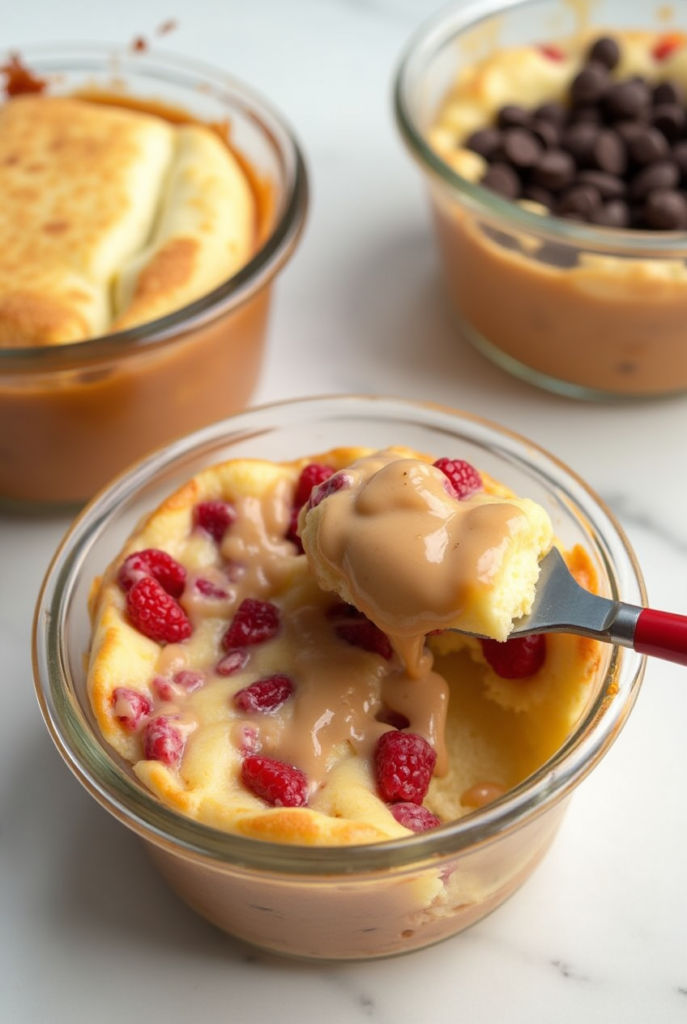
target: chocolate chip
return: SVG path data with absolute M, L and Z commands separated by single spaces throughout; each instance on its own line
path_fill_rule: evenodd
M 521 193 L 521 182 L 517 173 L 510 165 L 500 162 L 495 162 L 490 166 L 481 180 L 481 184 L 503 196 L 510 199 L 518 198 Z
M 560 143 L 561 131 L 560 127 L 550 121 L 536 117 L 532 122 L 530 128 L 532 132 L 546 149 L 551 149 L 558 148 Z
M 597 105 L 590 105 L 588 106 L 577 106 L 571 113 L 570 124 L 577 124 L 586 123 L 584 124 L 602 125 L 604 120 L 601 108 Z
M 619 228 L 627 228 L 631 222 L 631 213 L 628 205 L 623 199 L 613 199 L 593 211 L 590 217 L 591 222 L 600 226 Z
M 579 171 L 576 178 L 577 183 L 591 185 L 595 187 L 604 201 L 625 197 L 627 190 L 626 182 L 621 178 L 600 170 L 590 169 Z
M 638 134 L 644 129 L 644 123 L 640 121 L 627 121 L 619 121 L 614 124 L 614 129 L 627 144 Z
M 623 175 L 627 168 L 627 150 L 623 140 L 612 128 L 599 131 L 592 145 L 592 159 L 596 167 L 601 170 L 613 175 Z
M 649 228 L 661 230 L 684 230 L 687 226 L 687 198 L 681 193 L 672 189 L 658 189 L 653 191 L 648 195 L 644 212 L 645 222 Z
M 678 141 L 672 148 L 671 153 L 671 157 L 677 166 L 681 176 L 683 179 L 687 180 L 687 141 Z
M 546 121 L 558 127 L 562 127 L 566 123 L 568 115 L 567 108 L 561 103 L 556 101 L 553 101 L 542 104 L 536 108 L 533 115 L 535 121 Z
M 680 83 L 674 80 L 667 80 L 656 85 L 653 90 L 653 103 L 657 106 L 665 104 L 673 104 L 682 105 L 684 101 L 684 91 Z
M 592 185 L 575 185 L 564 193 L 558 204 L 557 211 L 560 216 L 573 216 L 587 220 L 601 205 L 601 198 L 599 193 Z
M 644 204 L 630 204 L 630 227 L 634 229 L 645 229 L 647 226 L 644 219 Z
M 587 218 L 581 213 L 577 211 L 573 210 L 568 210 L 570 211 L 559 212 L 558 216 L 566 220 L 571 220 L 583 223 L 587 221 Z
M 490 238 L 503 248 L 513 251 L 520 251 L 521 247 L 517 236 L 499 230 L 490 225 L 482 224 L 480 226 L 484 234 Z
M 542 187 L 535 184 L 530 184 L 525 187 L 523 194 L 523 198 L 533 201 L 547 208 L 547 210 L 552 210 L 555 202 L 552 192 Z
M 509 162 L 517 168 L 530 168 L 536 164 L 542 152 L 542 146 L 539 140 L 529 131 L 523 128 L 510 128 L 503 133 L 503 153 Z
M 588 60 L 596 62 L 611 70 L 617 66 L 620 58 L 620 49 L 617 42 L 614 38 L 607 36 L 598 38 L 590 49 L 588 55 Z
M 596 126 L 591 124 L 580 123 L 570 126 L 565 132 L 562 139 L 562 145 L 571 155 L 578 166 L 586 166 L 592 162 L 593 147 L 600 130 Z
M 605 97 L 605 106 L 611 116 L 618 119 L 635 119 L 642 116 L 650 105 L 651 95 L 648 85 L 642 80 L 636 78 L 614 83 L 608 90 Z
M 641 170 L 632 180 L 629 187 L 629 193 L 630 199 L 636 202 L 640 202 L 646 198 L 650 192 L 659 189 L 673 189 L 678 183 L 680 174 L 676 164 L 667 160 L 662 160 L 649 165 Z
M 609 35 L 597 38 L 589 48 L 587 62 L 578 72 L 568 88 L 569 107 L 562 99 L 544 102 L 531 111 L 516 103 L 504 105 L 497 113 L 494 124 L 472 133 L 465 144 L 491 164 L 482 179 L 482 184 L 508 199 L 524 198 L 560 217 L 607 227 L 658 230 L 687 230 L 687 106 L 682 85 L 672 79 L 654 85 L 638 74 L 614 81 L 611 74 L 621 61 L 620 43 Z
M 498 127 L 504 130 L 509 128 L 518 127 L 528 127 L 532 115 L 520 105 L 510 104 L 502 107 L 499 111 L 497 117 L 497 123 Z
M 575 247 L 568 245 L 562 245 L 555 243 L 545 243 L 536 251 L 536 258 L 539 262 L 549 265 L 562 268 L 569 268 L 575 266 L 578 261 L 578 251 Z
M 676 103 L 664 103 L 655 106 L 652 115 L 653 124 L 665 137 L 668 141 L 674 141 L 678 139 L 682 136 L 685 126 L 687 120 L 684 108 L 680 105 Z
M 575 173 L 575 164 L 571 155 L 563 150 L 550 150 L 543 153 L 531 173 L 532 183 L 554 192 L 559 191 L 572 183 Z
M 608 69 L 599 63 L 590 63 L 581 70 L 572 81 L 570 88 L 570 95 L 574 104 L 591 104 L 600 101 L 606 93 L 609 87 L 609 78 Z
M 627 150 L 631 159 L 635 164 L 646 165 L 665 158 L 668 154 L 669 148 L 665 136 L 655 128 L 649 127 L 644 127 L 627 142 Z
M 494 159 L 501 149 L 502 143 L 502 134 L 498 129 L 490 127 L 473 132 L 468 138 L 465 143 L 466 147 L 480 155 L 488 161 Z

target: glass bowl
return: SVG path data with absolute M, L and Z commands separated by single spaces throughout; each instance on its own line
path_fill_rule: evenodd
M 130 463 L 166 442 L 246 407 L 261 368 L 273 279 L 294 251 L 304 223 L 307 204 L 307 176 L 299 146 L 282 116 L 253 90 L 219 70 L 169 53 L 121 51 L 93 43 L 29 48 L 21 52 L 22 63 L 48 82 L 49 95 L 81 93 L 123 103 L 139 103 L 175 120 L 191 119 L 222 128 L 252 181 L 260 214 L 257 251 L 242 269 L 205 296 L 175 312 L 133 329 L 76 343 L 32 348 L 0 348 L 0 505 L 58 505 L 81 503 Z
M 395 114 L 400 133 L 424 175 L 448 298 L 461 334 L 499 366 L 534 384 L 577 398 L 616 399 L 663 395 L 687 389 L 687 234 L 603 228 L 541 215 L 464 178 L 430 144 L 428 135 L 443 101 L 459 73 L 504 47 L 552 43 L 584 33 L 636 28 L 666 33 L 685 24 L 687 2 L 680 0 L 670 6 L 606 0 L 580 6 L 560 0 L 479 0 L 452 5 L 420 30 L 410 44 L 400 64 L 395 83 Z
M 610 512 L 572 471 L 531 442 L 480 418 L 438 406 L 390 398 L 339 396 L 299 400 L 257 408 L 202 430 L 150 456 L 113 482 L 77 517 L 48 570 L 37 605 L 34 628 L 34 670 L 40 706 L 53 739 L 73 773 L 102 806 L 141 837 L 164 878 L 189 905 L 220 928 L 255 946 L 296 957 L 333 960 L 387 956 L 416 950 L 460 932 L 502 903 L 532 872 L 551 843 L 572 793 L 613 743 L 635 702 L 644 669 L 644 659 L 633 651 L 606 645 L 581 718 L 563 745 L 546 764 L 499 800 L 457 821 L 407 838 L 359 846 L 325 847 L 283 845 L 217 831 L 162 806 L 111 751 L 96 729 L 87 696 L 84 657 L 89 645 L 88 593 L 92 581 L 115 557 L 142 515 L 202 468 L 235 456 L 288 460 L 338 446 L 399 444 L 467 460 L 545 506 L 564 545 L 582 544 L 589 554 L 605 595 L 636 604 L 644 603 L 643 579 L 625 537 Z

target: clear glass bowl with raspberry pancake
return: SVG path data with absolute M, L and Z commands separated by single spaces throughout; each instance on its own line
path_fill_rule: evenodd
M 444 408 L 389 398 L 343 396 L 290 402 L 251 410 L 175 443 L 138 464 L 86 507 L 55 556 L 36 608 L 34 656 L 38 697 L 53 740 L 78 778 L 103 806 L 142 838 L 161 873 L 180 896 L 214 924 L 256 946 L 299 957 L 333 959 L 387 956 L 422 948 L 463 930 L 503 902 L 534 870 L 555 836 L 570 796 L 614 741 L 636 698 L 645 662 L 633 652 L 562 635 L 516 648 L 506 640 L 483 644 L 444 630 L 455 618 L 454 596 L 427 603 L 409 625 L 393 607 L 398 637 L 376 624 L 374 609 L 357 607 L 316 578 L 307 517 L 328 532 L 318 513 L 357 494 L 355 481 L 379 466 L 355 502 L 388 536 L 387 515 L 415 516 L 438 527 L 419 531 L 427 540 L 423 557 L 414 541 L 399 555 L 397 576 L 382 593 L 382 607 L 411 583 L 408 559 L 434 574 L 442 529 L 474 553 L 481 543 L 488 555 L 460 587 L 460 608 L 482 609 L 512 537 L 523 536 L 545 549 L 554 536 L 576 574 L 598 592 L 639 604 L 644 600 L 641 576 L 621 530 L 608 511 L 572 472 L 532 443 L 479 418 Z M 413 657 L 399 636 L 421 638 Z M 354 574 L 368 594 L 362 557 Z M 525 497 L 543 511 L 533 520 Z
M 4 506 L 61 506 L 82 503 L 132 461 L 179 436 L 246 407 L 261 368 L 273 280 L 296 248 L 307 208 L 307 178 L 299 146 L 282 115 L 253 90 L 221 70 L 153 48 L 66 44 L 32 48 L 0 58 L 0 83 L 6 87 L 0 107 L 0 234 L 3 238 L 0 277 L 0 501 Z
M 519 0 L 508 5 L 486 2 L 452 7 L 422 29 L 407 50 L 396 79 L 396 117 L 402 136 L 425 176 L 448 299 L 461 333 L 498 365 L 532 383 L 577 398 L 616 399 L 667 395 L 687 389 L 687 49 L 687 35 L 682 31 L 687 5 L 629 5 L 613 0 L 592 5 L 546 0 Z

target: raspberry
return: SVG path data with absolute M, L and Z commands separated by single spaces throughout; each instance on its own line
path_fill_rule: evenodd
M 335 473 L 332 468 L 321 464 L 311 463 L 302 470 L 296 485 L 294 496 L 294 503 L 291 511 L 289 527 L 285 536 L 298 547 L 300 553 L 303 553 L 303 547 L 298 532 L 298 519 L 300 510 L 309 499 L 314 488 L 329 479 Z
M 279 609 L 271 603 L 246 597 L 240 604 L 228 629 L 223 638 L 223 646 L 225 651 L 240 647 L 249 646 L 262 643 L 274 637 L 280 629 Z
M 221 600 L 229 598 L 228 592 L 213 582 L 204 578 L 199 578 L 195 581 L 194 588 L 203 596 L 215 600 Z
M 244 668 L 248 660 L 248 651 L 237 649 L 229 652 L 219 661 L 215 668 L 216 673 L 224 678 L 232 675 Z
M 113 715 L 128 731 L 136 731 L 144 718 L 151 714 L 152 708 L 152 703 L 146 695 L 134 689 L 125 687 L 116 687 L 113 692 L 112 697 Z
M 230 561 L 225 564 L 224 569 L 225 574 L 229 582 L 234 583 L 238 583 L 245 577 L 247 569 L 245 564 L 237 561 Z
M 300 554 L 304 553 L 303 545 L 300 537 L 298 533 L 298 522 L 300 510 L 300 507 L 296 506 L 291 509 L 289 525 L 286 532 L 286 539 L 289 540 L 296 545 Z
M 163 716 L 159 716 L 150 720 L 146 726 L 144 734 L 144 757 L 149 760 L 156 760 L 171 766 L 177 765 L 180 761 L 184 746 L 184 739 L 180 731 L 172 725 L 169 719 Z
M 315 463 L 311 463 L 304 468 L 301 473 L 297 483 L 294 498 L 294 505 L 298 508 L 302 507 L 309 499 L 313 488 L 323 483 L 333 475 L 334 471 L 331 467 Z
M 252 755 L 245 758 L 242 765 L 242 781 L 250 791 L 273 806 L 298 807 L 307 804 L 307 778 L 300 769 L 274 759 L 257 755 Z
M 184 669 L 176 672 L 173 677 L 174 684 L 181 687 L 188 693 L 193 692 L 201 687 L 205 680 L 204 675 L 200 672 Z
M 189 670 L 181 670 L 175 673 L 171 681 L 163 676 L 154 676 L 152 686 L 158 698 L 163 701 L 172 701 L 188 693 L 192 693 L 203 685 L 205 679 L 202 673 Z
M 170 596 L 154 578 L 148 576 L 138 580 L 129 591 L 127 598 L 127 609 L 131 622 L 142 634 L 159 643 L 176 643 L 187 639 L 191 634 L 192 630 L 190 622 L 183 610 L 174 598 Z
M 378 789 L 382 799 L 388 802 L 408 802 L 420 805 L 426 794 L 436 762 L 436 752 L 424 738 L 416 734 L 396 731 L 390 731 L 382 734 L 377 743 L 374 756 Z
M 158 549 L 150 548 L 134 553 L 126 558 L 119 571 L 118 578 L 118 584 L 124 592 L 128 593 L 136 582 L 145 577 L 151 577 L 157 581 L 166 593 L 175 598 L 179 597 L 183 593 L 186 577 L 186 569 L 167 553 Z
M 238 748 L 245 754 L 255 754 L 261 749 L 261 745 L 259 733 L 255 727 L 246 724 L 242 724 L 239 731 Z
M 326 618 L 334 624 L 335 631 L 339 637 L 352 645 L 373 653 L 378 654 L 389 661 L 393 656 L 393 649 L 388 637 L 361 612 L 354 606 L 344 602 L 337 602 L 325 611 Z
M 344 473 L 339 472 L 333 475 L 315 487 L 313 489 L 308 500 L 308 509 L 315 508 L 327 497 L 339 490 L 350 485 L 349 477 Z
M 393 648 L 387 636 L 376 625 L 364 618 L 359 621 L 344 622 L 335 626 L 335 631 L 337 635 L 348 643 L 369 652 L 377 654 L 389 661 L 393 655 Z
M 544 634 L 534 634 L 521 637 L 517 637 L 501 642 L 489 639 L 481 641 L 482 651 L 488 663 L 497 675 L 506 679 L 518 679 L 530 676 L 537 672 L 543 664 L 546 656 L 546 639 Z
M 194 524 L 206 531 L 216 542 L 220 543 L 226 531 L 236 519 L 236 511 L 232 505 L 221 500 L 209 500 L 196 505 L 194 509 Z
M 234 694 L 234 705 L 242 711 L 276 711 L 290 696 L 293 690 L 293 681 L 285 675 L 276 674 L 256 681 Z
M 161 676 L 155 676 L 152 681 L 152 686 L 157 697 L 162 701 L 170 701 L 174 699 L 178 696 L 177 690 L 169 680 Z
M 327 609 L 325 613 L 326 617 L 329 621 L 336 622 L 342 619 L 347 620 L 353 619 L 360 621 L 367 621 L 363 613 L 358 610 L 355 606 L 342 601 L 339 601 Z
M 446 458 L 440 458 L 434 462 L 433 466 L 444 473 L 452 487 L 453 495 L 460 500 L 467 497 L 483 488 L 483 484 L 480 474 L 471 464 L 463 460 L 454 460 Z
M 658 40 L 651 53 L 656 61 L 663 61 L 675 51 L 684 45 L 685 41 L 682 33 L 668 33 Z
M 552 44 L 541 44 L 539 47 L 540 52 L 549 59 L 555 61 L 563 61 L 565 58 L 565 54 L 563 50 Z
M 400 824 L 414 832 L 421 832 L 435 827 L 441 824 L 440 820 L 425 807 L 414 803 L 403 802 L 391 805 L 389 809 L 394 817 Z

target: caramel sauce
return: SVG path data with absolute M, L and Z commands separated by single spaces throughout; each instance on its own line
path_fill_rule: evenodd
M 434 775 L 443 777 L 450 767 L 445 732 L 450 690 L 444 677 L 431 669 L 431 657 L 422 680 L 412 678 L 398 658 L 386 660 L 354 645 L 342 644 L 328 617 L 333 595 L 319 589 L 310 575 L 295 565 L 293 544 L 284 538 L 290 519 L 292 484 L 283 479 L 260 497 L 248 495 L 234 498 L 236 518 L 222 541 L 221 562 L 196 570 L 206 578 L 224 579 L 226 599 L 221 606 L 222 623 L 229 620 L 245 598 L 284 601 L 281 625 L 272 645 L 251 651 L 248 671 L 258 678 L 277 669 L 287 674 L 294 684 L 293 695 L 284 706 L 264 715 L 231 710 L 231 738 L 242 754 L 247 748 L 296 766 L 307 775 L 311 798 L 326 785 L 333 767 L 352 753 L 368 764 L 372 764 L 377 740 L 390 728 L 379 712 L 388 707 L 406 720 L 408 730 L 424 737 L 437 753 Z M 185 736 L 208 729 L 232 708 L 228 681 L 215 669 L 222 657 L 218 603 L 198 602 L 184 595 L 184 607 L 193 624 L 192 641 L 161 646 L 153 677 L 164 681 L 164 687 L 149 686 L 156 713 L 172 719 Z M 207 684 L 188 692 L 167 682 L 182 670 L 198 671 L 207 677 Z M 189 570 L 195 559 L 192 539 L 180 558 Z M 226 566 L 244 567 L 231 584 L 227 584 Z
M 13 52 L 6 64 L 0 67 L 0 73 L 5 77 L 4 90 L 8 98 L 24 94 L 45 92 L 48 84 L 47 80 L 37 76 L 23 64 L 19 55 Z
M 475 612 L 497 601 L 495 590 L 505 552 L 518 534 L 528 535 L 528 517 L 517 504 L 479 492 L 459 501 L 448 493 L 445 475 L 429 463 L 412 458 L 401 458 L 390 449 L 357 460 L 346 470 L 346 484 L 319 504 L 312 512 L 301 512 L 302 536 L 306 554 L 322 585 L 335 591 L 360 610 L 388 635 L 412 677 L 421 678 L 431 666 L 424 648 L 425 637 L 434 631 L 457 625 L 471 630 Z M 530 546 L 536 555 L 538 540 L 533 533 Z M 520 584 L 523 594 L 530 588 L 525 577 Z
M 478 809 L 490 803 L 504 795 L 506 791 L 505 787 L 497 783 L 485 781 L 476 783 L 463 792 L 460 797 L 461 804 L 466 807 Z

